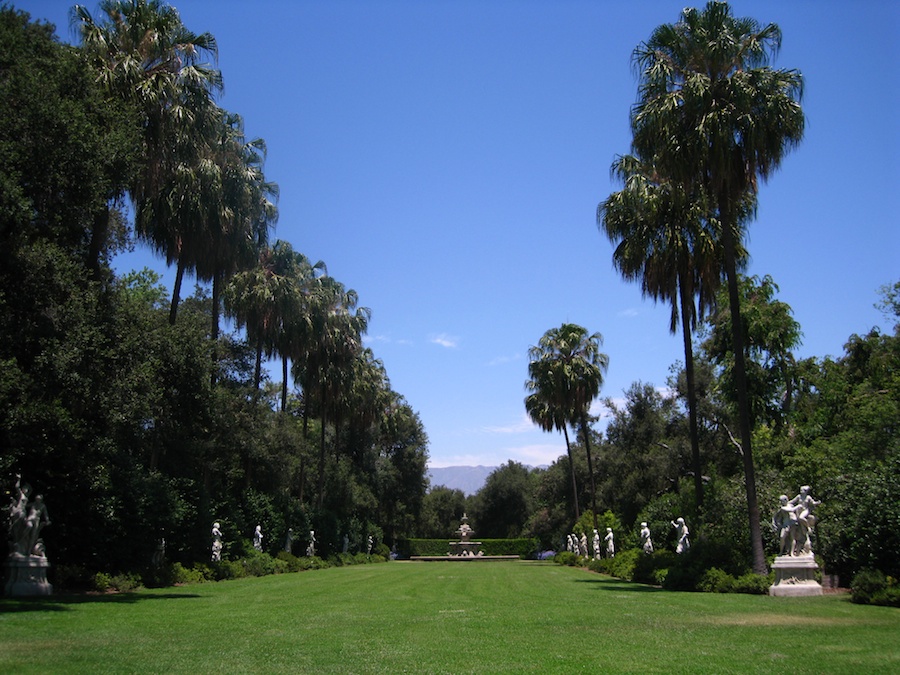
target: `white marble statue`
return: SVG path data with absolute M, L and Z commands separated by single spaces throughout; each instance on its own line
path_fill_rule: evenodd
M 593 550 L 594 558 L 599 560 L 601 557 L 601 550 L 600 537 L 597 529 L 593 529 L 593 535 L 592 546 Z
M 797 554 L 800 537 L 800 528 L 797 513 L 798 506 L 790 503 L 786 494 L 779 497 L 780 506 L 773 516 L 772 525 L 779 536 L 780 544 L 780 554 L 792 556 Z
M 152 564 L 155 568 L 159 568 L 163 566 L 165 562 L 166 550 L 166 543 L 165 538 L 160 538 L 155 551 L 152 557 Z
M 17 475 L 14 494 L 8 510 L 8 530 L 10 538 L 10 548 L 11 555 L 25 557 L 32 556 L 45 557 L 45 550 L 40 535 L 41 530 L 50 524 L 49 516 L 42 495 L 38 495 L 30 502 L 31 489 L 30 484 L 22 482 L 21 475 Z
M 588 557 L 588 543 L 586 534 L 582 533 L 579 544 L 580 552 L 581 556 Z
M 606 555 L 611 558 L 615 556 L 615 551 L 614 536 L 612 528 L 608 527 L 606 529 L 607 534 L 605 535 L 604 539 L 606 546 Z
M 367 537 L 367 555 L 371 555 L 372 550 L 374 542 L 372 534 Z
M 314 530 L 309 530 L 309 541 L 308 546 L 306 552 L 306 556 L 311 557 L 316 556 L 316 551 L 315 546 L 316 542 Z
M 255 529 L 253 536 L 253 548 L 259 551 L 262 551 L 262 546 L 263 534 L 261 529 L 261 525 L 258 524 Z
M 293 532 L 292 528 L 288 528 L 285 540 L 285 544 L 284 549 L 286 552 L 290 553 L 292 552 L 293 536 Z
M 211 532 L 213 539 L 211 554 L 211 561 L 216 562 L 221 561 L 221 556 L 223 548 L 222 535 L 220 528 L 220 523 L 215 522 Z
M 653 546 L 651 538 L 651 534 L 647 523 L 641 521 L 640 540 L 641 547 L 644 553 L 649 555 L 653 553 Z
M 800 493 L 787 503 L 796 507 L 796 515 L 798 524 L 797 549 L 796 555 L 813 555 L 812 546 L 811 535 L 817 520 L 813 512 L 814 508 L 822 503 L 814 499 L 810 494 L 811 489 L 809 485 L 805 485 L 800 488 Z
M 690 549 L 689 530 L 682 516 L 671 522 L 676 531 L 677 540 L 675 553 L 680 554 Z

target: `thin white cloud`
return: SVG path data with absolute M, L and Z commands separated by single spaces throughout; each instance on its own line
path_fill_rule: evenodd
M 377 344 L 391 344 L 409 346 L 413 344 L 412 340 L 404 339 L 395 339 L 387 334 L 380 334 L 378 335 L 364 335 L 363 340 L 364 344 L 368 345 Z
M 457 348 L 459 344 L 459 338 L 445 333 L 441 333 L 430 336 L 430 342 L 446 348 Z
M 628 308 L 617 313 L 617 316 L 621 318 L 633 318 L 639 315 L 639 311 L 634 308 Z
M 507 425 L 493 426 L 486 426 L 481 428 L 481 431 L 488 434 L 507 434 L 524 433 L 533 431 L 538 428 L 524 412 L 522 417 L 517 421 Z
M 515 354 L 511 356 L 500 356 L 490 360 L 487 364 L 488 367 L 491 367 L 513 362 L 520 361 L 522 358 L 521 354 Z

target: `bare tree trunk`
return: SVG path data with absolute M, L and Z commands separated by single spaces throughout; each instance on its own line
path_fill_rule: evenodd
M 696 408 L 697 404 L 693 355 L 691 339 L 691 314 L 688 303 L 693 303 L 693 297 L 689 297 L 687 286 L 679 278 L 679 284 L 681 299 L 682 329 L 685 354 L 685 371 L 687 383 L 687 396 L 689 419 L 689 429 L 692 453 L 692 467 L 694 475 L 694 484 L 697 507 L 696 517 L 704 501 L 697 416 Z
M 742 450 L 747 498 L 748 514 L 752 552 L 752 568 L 754 573 L 762 575 L 768 574 L 764 553 L 755 479 L 755 472 L 751 442 L 751 423 L 746 374 L 745 356 L 736 265 L 735 244 L 728 198 L 726 196 L 720 203 L 720 214 L 723 230 L 724 260 L 728 287 L 735 369 L 734 369 L 736 393 L 738 402 L 740 441 Z
M 180 259 L 177 264 L 177 268 L 171 303 L 170 309 L 169 320 L 170 325 L 175 325 L 177 316 L 177 312 L 180 299 L 180 294 L 185 270 L 182 262 Z
M 581 428 L 586 450 L 590 480 L 592 513 L 593 517 L 593 527 L 596 531 L 598 527 L 597 517 L 595 481 L 592 461 L 592 457 L 589 436 L 590 431 L 586 413 L 582 413 Z
M 576 521 L 580 519 L 580 512 L 574 460 L 572 452 L 566 426 L 563 426 L 563 431 L 566 443 L 568 458 L 569 458 L 573 495 L 573 501 Z

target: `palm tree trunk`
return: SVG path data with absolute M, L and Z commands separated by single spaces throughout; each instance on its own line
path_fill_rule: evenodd
M 282 413 L 286 411 L 286 406 L 288 390 L 288 358 L 286 355 L 282 355 L 282 370 L 283 378 L 282 385 L 281 408 Z
M 564 434 L 570 467 L 570 471 L 572 484 L 574 510 L 576 523 L 580 518 L 580 512 L 574 460 L 571 448 L 566 426 L 563 426 L 562 430 Z
M 221 281 L 222 277 L 221 273 L 216 272 L 213 276 L 212 291 L 211 324 L 210 328 L 212 359 L 212 365 L 210 377 L 211 388 L 215 386 L 217 380 L 218 352 L 219 325 Z
M 723 231 L 724 261 L 728 287 L 735 369 L 735 383 L 739 412 L 740 441 L 743 458 L 752 553 L 752 568 L 754 573 L 764 575 L 768 573 L 764 554 L 751 442 L 751 425 L 746 373 L 745 357 L 737 273 L 733 224 L 729 198 L 726 194 L 720 201 L 720 214 Z
M 694 516 L 699 515 L 699 511 L 703 504 L 703 489 L 696 405 L 696 394 L 694 366 L 691 338 L 691 313 L 690 308 L 693 303 L 693 297 L 689 296 L 687 284 L 679 277 L 679 287 L 681 299 L 682 328 L 685 356 L 685 371 L 687 383 L 687 397 L 689 420 L 689 427 L 692 455 L 692 463 L 697 511 Z
M 317 508 L 321 510 L 324 498 L 325 467 L 326 451 L 325 453 L 326 439 L 326 427 L 324 411 L 321 417 L 320 450 L 319 455 L 317 494 Z
M 254 374 L 254 387 L 257 392 L 260 388 L 261 380 L 261 364 L 263 348 L 263 342 L 262 337 L 257 338 L 255 367 Z
M 177 264 L 177 268 L 171 303 L 169 318 L 169 323 L 174 326 L 176 322 L 178 306 L 180 298 L 180 293 L 185 270 L 182 262 L 180 259 Z
M 590 479 L 591 497 L 591 501 L 593 520 L 593 527 L 596 531 L 598 527 L 596 501 L 596 493 L 595 482 L 589 436 L 590 432 L 586 413 L 582 413 L 581 428 L 586 450 Z

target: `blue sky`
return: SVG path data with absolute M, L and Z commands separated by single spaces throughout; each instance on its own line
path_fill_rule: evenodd
M 683 357 L 680 337 L 668 334 L 668 308 L 642 299 L 638 286 L 623 282 L 611 266 L 612 247 L 595 226 L 596 205 L 619 187 L 608 176 L 614 157 L 629 150 L 628 114 L 637 92 L 629 55 L 659 24 L 676 21 L 686 0 L 646 0 L 642 2 L 453 0 L 289 1 L 182 0 L 174 3 L 189 29 L 216 35 L 226 90 L 220 105 L 244 116 L 248 136 L 265 138 L 269 151 L 265 174 L 281 186 L 280 219 L 274 236 L 327 265 L 331 275 L 358 292 L 361 304 L 373 310 L 368 343 L 385 365 L 393 386 L 420 414 L 430 439 L 430 465 L 498 465 L 510 459 L 533 465 L 550 463 L 566 451 L 561 435 L 542 433 L 527 420 L 523 405 L 528 349 L 548 329 L 570 321 L 602 333 L 610 364 L 601 396 L 617 398 L 636 380 L 663 387 L 671 365 Z M 888 324 L 874 306 L 879 286 L 900 280 L 900 180 L 898 116 L 900 85 L 893 72 L 900 29 L 900 5 L 891 0 L 732 2 L 735 14 L 780 24 L 784 42 L 775 67 L 800 69 L 805 77 L 806 138 L 760 192 L 758 217 L 749 227 L 750 274 L 772 275 L 805 334 L 799 356 L 839 356 L 849 335 Z M 67 1 L 21 0 L 14 5 L 55 24 L 61 39 L 70 40 Z M 164 262 L 141 248 L 116 263 L 123 269 L 149 267 L 165 273 Z

